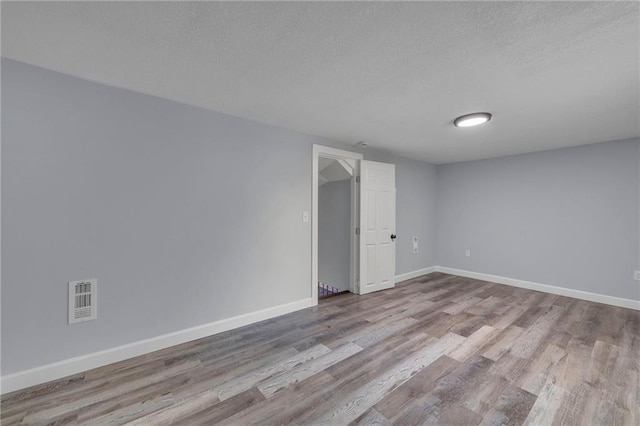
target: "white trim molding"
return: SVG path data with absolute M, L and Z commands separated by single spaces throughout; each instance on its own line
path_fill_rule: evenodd
M 171 333 L 92 353 L 68 359 L 0 377 L 0 393 L 4 394 L 35 385 L 62 378 L 89 370 L 173 346 L 213 335 L 293 312 L 313 306 L 313 299 L 309 298 L 225 319 Z
M 440 266 L 436 266 L 435 270 L 439 272 L 501 284 L 522 288 L 584 300 L 637 310 L 640 310 L 640 301 L 578 290 L 538 283 L 522 280 L 469 271 Z
M 402 274 L 396 276 L 396 282 L 399 282 L 411 279 L 434 272 L 439 272 L 458 276 L 486 281 L 553 294 L 599 303 L 637 310 L 640 310 L 640 301 L 601 294 L 572 289 L 505 277 L 440 266 L 433 266 Z
M 436 272 L 436 266 L 429 267 L 413 271 L 401 274 L 395 276 L 396 283 L 412 279 L 420 276 L 425 275 Z
M 233 317 L 140 341 L 68 359 L 0 377 L 0 393 L 3 394 L 68 376 L 173 346 L 202 338 L 307 308 L 317 304 L 317 299 L 309 298 Z M 640 301 L 605 295 L 487 274 L 440 266 L 433 266 L 397 275 L 395 281 L 400 282 L 435 272 L 439 272 L 553 294 L 626 308 L 640 310 Z

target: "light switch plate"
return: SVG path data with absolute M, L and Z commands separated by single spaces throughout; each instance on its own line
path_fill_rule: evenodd
M 309 222 L 309 212 L 307 211 L 303 211 L 302 216 L 302 221 L 306 223 L 307 222 Z

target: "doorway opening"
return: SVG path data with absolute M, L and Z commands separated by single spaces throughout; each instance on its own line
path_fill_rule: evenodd
M 350 186 L 349 198 L 344 198 L 340 208 L 347 209 L 345 204 L 349 203 L 349 226 L 346 228 L 346 212 L 343 216 L 343 241 L 346 241 L 348 233 L 349 248 L 348 252 L 343 248 L 342 262 L 348 261 L 349 268 L 348 290 L 355 294 L 361 295 L 394 287 L 395 283 L 396 199 L 395 176 L 395 165 L 391 164 L 364 160 L 361 154 L 315 145 L 313 149 L 312 178 L 312 275 L 311 284 L 312 300 L 314 305 L 318 303 L 319 273 L 319 190 L 322 182 L 327 183 L 332 181 L 332 176 L 346 176 Z M 343 272 L 338 279 L 343 280 L 347 272 Z M 347 270 L 343 263 L 342 270 Z
M 357 293 L 358 255 L 358 242 L 356 232 L 358 213 L 358 193 L 356 184 L 362 154 L 317 145 L 313 145 L 312 234 L 312 293 L 313 303 L 317 304 L 318 299 L 347 292 Z
M 321 299 L 350 291 L 351 269 L 351 201 L 352 195 L 351 180 L 355 177 L 356 171 L 355 162 L 342 159 L 330 158 L 320 156 L 318 160 L 318 298 Z

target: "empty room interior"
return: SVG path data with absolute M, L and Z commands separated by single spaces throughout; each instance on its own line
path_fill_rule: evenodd
M 640 416 L 640 2 L 562 2 L 137 2 L 1 1 L 1 207 L 0 424 L 5 425 L 218 425 L 424 425 L 639 425 Z

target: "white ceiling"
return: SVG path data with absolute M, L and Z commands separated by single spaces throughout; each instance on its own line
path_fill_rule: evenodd
M 638 2 L 431 2 L 416 3 L 342 2 L 260 2 L 194 3 L 168 2 L 90 2 L 2 3 L 2 56 L 103 83 L 146 93 L 351 144 L 359 141 L 406 156 L 437 163 L 478 159 L 639 136 L 639 71 L 640 15 Z M 450 123 L 457 115 L 478 111 L 492 111 L 495 119 L 480 128 L 456 129 Z

